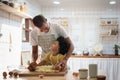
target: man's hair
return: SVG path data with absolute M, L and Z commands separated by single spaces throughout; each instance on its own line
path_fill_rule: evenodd
M 43 24 L 44 23 L 47 21 L 45 17 L 42 15 L 38 15 L 34 17 L 32 21 L 33 21 L 33 22 L 36 27 L 40 28 Z
M 64 37 L 61 36 L 57 38 L 57 40 L 59 43 L 59 53 L 63 55 L 67 53 L 69 49 L 70 45 L 66 40 Z

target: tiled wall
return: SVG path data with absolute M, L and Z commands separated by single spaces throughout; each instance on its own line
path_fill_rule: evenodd
M 27 13 L 33 17 L 36 15 L 41 14 L 41 7 L 38 1 L 39 0 L 25 0 L 27 3 Z M 20 1 L 21 1 L 22 0 L 20 0 Z
M 99 33 L 99 27 L 100 29 L 99 22 L 101 17 L 118 17 L 119 21 L 118 22 L 120 25 L 120 9 L 118 8 L 113 8 L 115 7 L 111 8 L 112 7 L 108 8 L 81 8 L 77 7 L 79 8 L 65 8 L 65 10 L 61 11 L 60 9 L 56 7 L 57 8 L 53 8 L 45 7 L 46 8 L 42 8 L 42 11 L 44 15 L 48 18 L 55 17 L 67 17 L 69 21 L 70 31 L 71 31 L 70 34 L 71 37 L 75 46 L 75 52 L 82 53 L 82 52 L 84 49 L 85 48 L 89 49 L 89 51 L 93 52 L 91 48 L 95 45 L 94 44 L 100 40 Z M 114 54 L 112 46 L 114 45 L 110 46 L 112 45 L 106 45 L 108 46 L 104 48 L 108 50 L 108 51 L 104 53 L 107 54 L 112 54 L 110 53 Z M 119 29 L 120 31 L 120 26 Z M 119 39 L 118 41 L 120 41 Z M 119 37 L 120 39 L 120 36 Z

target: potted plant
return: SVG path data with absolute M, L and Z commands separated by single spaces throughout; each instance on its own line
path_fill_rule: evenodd
M 114 45 L 115 55 L 118 55 L 119 51 L 118 51 L 120 48 L 120 46 L 116 44 Z

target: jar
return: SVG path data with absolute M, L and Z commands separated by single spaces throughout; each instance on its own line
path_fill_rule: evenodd
M 104 75 L 98 75 L 97 78 L 97 80 L 106 80 L 106 76 Z
M 21 7 L 20 3 L 15 3 L 15 4 L 14 8 L 18 11 L 20 11 L 20 5 Z
M 79 79 L 87 79 L 88 75 L 88 69 L 79 69 Z
M 14 7 L 14 1 L 13 0 L 9 0 L 9 6 Z
M 9 5 L 9 0 L 1 0 L 1 2 L 7 5 Z
M 85 48 L 83 52 L 83 56 L 88 56 L 89 54 L 89 52 L 87 48 Z

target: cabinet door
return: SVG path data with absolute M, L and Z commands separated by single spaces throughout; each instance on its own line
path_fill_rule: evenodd
M 1 30 L 2 35 L 0 39 L 0 64 L 1 62 L 0 66 L 3 67 L 5 67 L 9 65 L 20 65 L 20 58 L 21 44 L 21 31 L 20 27 L 16 27 L 7 25 L 2 25 Z

